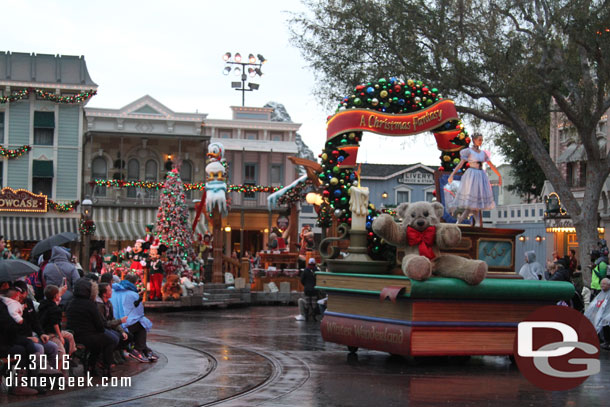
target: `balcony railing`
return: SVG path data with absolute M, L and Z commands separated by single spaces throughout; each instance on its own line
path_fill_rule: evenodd
M 541 222 L 543 219 L 545 207 L 545 203 L 533 203 L 531 204 L 521 204 L 497 206 L 497 207 L 491 210 L 483 212 L 483 218 L 485 222 L 496 224 L 523 223 L 532 223 Z
M 136 206 L 140 205 L 147 206 L 159 206 L 160 200 L 160 191 L 134 187 L 118 189 L 119 188 L 105 188 L 105 193 L 102 195 L 98 193 L 98 187 L 92 191 L 92 199 L 94 204 L 107 205 Z M 187 203 L 189 204 L 193 203 L 193 200 L 199 200 L 202 196 L 202 191 L 187 191 L 186 198 Z

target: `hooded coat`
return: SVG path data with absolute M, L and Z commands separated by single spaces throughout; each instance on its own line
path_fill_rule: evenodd
M 529 280 L 543 280 L 545 270 L 541 264 L 536 261 L 536 256 L 534 251 L 529 251 L 525 253 L 527 261 L 520 269 L 519 273 L 524 279 Z
M 601 291 L 591 302 L 584 315 L 589 319 L 594 326 L 597 332 L 601 332 L 604 326 L 610 325 L 610 291 Z
M 73 331 L 77 341 L 81 338 L 104 333 L 105 330 L 103 322 L 97 306 L 94 301 L 93 296 L 97 290 L 93 288 L 94 282 L 88 279 L 80 279 L 75 283 L 74 290 L 74 297 L 68 306 L 66 311 L 67 323 L 67 328 Z
M 62 297 L 61 304 L 67 304 L 72 297 L 73 288 L 76 282 L 80 277 L 75 265 L 70 260 L 70 253 L 65 248 L 58 246 L 52 247 L 52 254 L 48 264 L 44 267 L 44 278 L 47 285 L 56 285 L 58 288 L 62 286 L 64 276 L 66 279 L 68 290 Z
M 144 316 L 144 307 L 136 287 L 134 284 L 126 280 L 122 280 L 119 284 L 112 284 L 113 294 L 110 300 L 114 309 L 114 316 L 117 320 L 127 315 L 127 320 L 122 326 L 128 330 L 128 327 L 138 322 L 148 331 L 152 326 L 152 322 Z

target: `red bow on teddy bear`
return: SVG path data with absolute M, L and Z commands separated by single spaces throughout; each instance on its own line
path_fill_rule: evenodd
M 415 229 L 408 225 L 407 230 L 407 237 L 408 245 L 411 246 L 419 245 L 419 254 L 428 258 L 431 260 L 434 259 L 435 255 L 432 249 L 434 242 L 436 230 L 436 226 L 431 226 L 426 229 L 422 232 Z

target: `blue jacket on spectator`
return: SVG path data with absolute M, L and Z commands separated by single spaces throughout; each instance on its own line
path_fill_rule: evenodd
M 130 326 L 138 322 L 148 331 L 152 326 L 152 322 L 144 316 L 144 307 L 139 294 L 135 285 L 127 280 L 124 280 L 119 283 L 112 284 L 113 294 L 110 300 L 114 309 L 114 316 L 117 320 L 127 315 L 127 321 L 122 326 L 127 329 Z

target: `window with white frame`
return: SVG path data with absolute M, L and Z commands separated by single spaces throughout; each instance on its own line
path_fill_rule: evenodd
M 55 117 L 54 112 L 48 112 L 34 111 L 34 138 L 33 145 L 54 145 Z
M 258 138 L 258 133 L 257 131 L 247 130 L 245 132 L 245 136 L 244 138 L 248 140 L 257 140 Z
M 244 163 L 244 185 L 257 185 L 257 164 L 253 163 Z M 255 192 L 247 192 L 243 194 L 245 199 L 255 199 Z
M 192 162 L 188 160 L 184 160 L 182 163 L 180 170 L 180 174 L 182 182 L 186 184 L 187 183 L 192 183 L 193 171 L 193 167 Z M 191 199 L 192 191 L 185 191 L 185 195 L 187 199 Z
M 98 156 L 93 159 L 91 167 L 91 180 L 101 179 L 105 179 L 104 180 L 108 178 L 107 170 L 108 170 L 107 162 L 105 158 L 101 156 Z M 94 196 L 105 197 L 106 195 L 106 187 L 102 186 L 95 186 L 93 192 Z
M 425 201 L 430 202 L 434 201 L 435 199 L 435 188 L 429 188 L 424 190 L 425 197 Z
M 36 194 L 43 194 L 50 198 L 53 196 L 53 188 L 54 166 L 53 161 L 41 160 L 33 160 L 32 167 L 32 191 Z
M 410 191 L 396 191 L 396 203 L 397 205 L 404 202 L 409 202 L 410 195 Z
M 394 188 L 394 198 L 395 198 L 394 202 L 396 206 L 404 202 L 409 202 L 411 201 L 411 197 L 412 189 L 409 187 L 405 185 L 400 185 Z
M 281 132 L 271 132 L 270 135 L 271 141 L 283 141 L 283 133 Z
M 282 185 L 283 183 L 283 168 L 282 164 L 271 164 L 270 173 L 270 181 L 272 185 Z
M 140 175 L 140 165 L 138 159 L 132 158 L 128 161 L 127 168 L 127 181 L 135 181 L 139 180 Z M 133 198 L 137 198 L 137 187 L 128 187 L 127 192 L 127 197 Z
M 155 160 L 151 159 L 146 162 L 145 167 L 145 180 L 151 182 L 156 182 L 158 178 L 158 164 Z M 146 193 L 146 197 L 152 198 L 157 196 L 156 190 L 152 189 L 148 189 Z
M 219 138 L 231 138 L 231 130 L 219 130 L 218 135 L 219 133 Z

